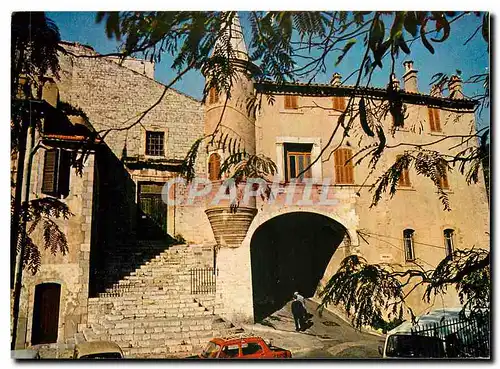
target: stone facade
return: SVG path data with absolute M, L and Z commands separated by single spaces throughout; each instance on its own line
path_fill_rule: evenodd
M 328 85 L 312 88 L 292 85 L 276 91 L 267 84 L 255 85 L 245 71 L 245 63 L 239 60 L 242 70 L 221 123 L 239 137 L 248 152 L 265 155 L 276 162 L 278 183 L 273 201 L 267 202 L 257 197 L 239 212 L 230 212 L 228 202 L 216 207 L 202 202 L 191 204 L 169 204 L 166 209 L 165 232 L 170 238 L 180 234 L 195 251 L 204 266 L 211 266 L 214 246 L 216 251 L 216 265 L 219 270 L 213 310 L 233 322 L 254 320 L 257 301 L 253 275 L 255 242 L 281 217 L 302 214 L 316 215 L 303 226 L 312 227 L 317 220 L 331 234 L 312 242 L 311 250 L 293 251 L 313 265 L 325 265 L 306 282 L 314 285 L 308 297 L 317 297 L 317 293 L 336 270 L 341 260 L 352 253 L 360 254 L 370 262 L 383 262 L 407 268 L 416 264 L 404 260 L 403 230 L 413 228 L 416 260 L 432 269 L 445 255 L 443 230 L 454 229 L 456 248 L 489 247 L 489 210 L 483 178 L 478 184 L 468 185 L 456 168 L 448 176 L 451 211 L 444 211 L 432 182 L 410 170 L 411 186 L 399 189 L 393 199 L 383 198 L 378 206 L 370 207 L 372 194 L 368 191 L 371 184 L 405 149 L 397 144 L 407 142 L 426 144 L 448 135 L 468 134 L 474 127 L 474 114 L 469 103 L 456 108 L 450 99 L 441 99 L 444 107 L 440 109 L 442 132 L 430 132 L 426 102 L 430 95 L 421 95 L 420 103 L 408 102 L 407 118 L 404 126 L 387 139 L 387 144 L 395 147 L 384 154 L 377 169 L 365 183 L 369 169 L 366 162 L 354 167 L 354 184 L 334 184 L 335 170 L 330 148 L 311 169 L 312 187 L 301 184 L 292 187 L 286 180 L 286 144 L 310 144 L 311 161 L 316 159 L 329 140 L 340 113 L 332 108 L 332 97 L 344 91 Z M 145 183 L 163 184 L 178 177 L 178 167 L 196 139 L 212 132 L 220 118 L 225 98 L 219 95 L 219 102 L 205 105 L 172 89 L 163 94 L 164 86 L 152 78 L 154 66 L 141 61 L 130 61 L 122 65 L 111 59 L 61 55 L 61 77 L 57 84 L 60 99 L 81 109 L 104 141 L 87 159 L 82 177 L 71 174 L 69 196 L 63 200 L 75 215 L 61 224 L 69 240 L 70 252 L 65 256 L 44 253 L 41 271 L 33 277 L 25 274 L 23 286 L 22 324 L 26 333 L 26 343 L 30 343 L 34 289 L 40 283 L 53 282 L 61 284 L 61 297 L 58 341 L 66 342 L 87 327 L 88 297 L 103 292 L 106 285 L 97 282 L 102 272 L 110 268 L 106 255 L 136 253 L 142 235 L 138 222 L 140 186 Z M 223 159 L 227 152 L 219 147 L 208 146 L 199 150 L 195 168 L 197 177 L 207 178 L 208 155 L 217 151 Z M 146 131 L 163 132 L 164 155 L 156 158 L 146 155 Z M 43 173 L 42 149 L 35 157 L 32 176 L 32 197 L 40 196 Z M 275 102 L 270 105 L 264 95 L 262 107 L 254 118 L 247 110 L 245 102 L 257 93 L 273 94 Z M 63 46 L 76 55 L 97 55 L 90 47 L 67 43 Z M 298 109 L 285 109 L 284 98 L 291 93 L 298 96 Z M 175 198 L 188 198 L 190 190 L 182 183 L 174 188 Z M 461 138 L 452 138 L 435 145 L 441 150 L 447 150 Z M 324 238 L 332 242 L 331 250 L 313 250 Z M 357 149 L 359 138 L 349 137 L 341 146 Z M 441 303 L 456 306 L 457 296 L 450 292 Z M 412 303 L 419 313 L 428 308 L 417 296 Z M 116 283 L 130 271 L 116 274 Z M 329 148 L 340 146 L 340 141 L 334 140 Z M 291 205 L 285 202 L 288 197 L 296 199 Z M 135 121 L 147 111 L 139 125 Z M 368 236 L 362 238 L 358 234 L 359 230 Z M 279 256 L 275 265 L 281 269 Z M 285 288 L 295 288 L 289 282 Z M 306 236 L 303 247 L 308 248 Z M 284 270 L 290 274 L 298 271 Z

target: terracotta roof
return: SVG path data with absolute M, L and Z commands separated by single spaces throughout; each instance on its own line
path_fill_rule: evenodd
M 84 141 L 88 139 L 89 138 L 88 136 L 78 135 L 74 135 L 54 134 L 46 134 L 42 136 L 45 139 L 54 140 L 75 141 Z M 102 142 L 102 138 L 95 138 L 94 143 L 98 143 Z
M 270 81 L 256 83 L 255 87 L 259 92 L 281 94 L 288 93 L 313 96 L 327 96 L 348 95 L 354 93 L 358 95 L 368 94 L 382 98 L 387 94 L 387 88 L 371 87 L 359 87 L 357 88 L 353 85 L 339 85 L 334 86 L 330 84 L 310 83 L 303 83 L 301 82 L 280 84 Z M 428 94 L 417 92 L 411 92 L 403 90 L 399 91 L 404 100 L 418 104 L 426 104 L 443 106 L 472 108 L 479 103 L 477 100 L 467 99 L 451 99 L 447 97 L 442 97 L 432 96 Z

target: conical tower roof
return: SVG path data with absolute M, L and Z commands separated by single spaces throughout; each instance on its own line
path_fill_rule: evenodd
M 231 48 L 233 53 L 229 56 L 232 58 L 244 61 L 248 61 L 248 53 L 246 45 L 244 40 L 242 28 L 240 22 L 239 16 L 236 11 L 231 23 L 231 24 L 225 31 L 225 33 L 230 40 Z M 216 43 L 214 49 L 214 54 L 216 50 L 220 50 L 221 53 L 226 53 L 225 44 L 223 40 L 219 38 Z

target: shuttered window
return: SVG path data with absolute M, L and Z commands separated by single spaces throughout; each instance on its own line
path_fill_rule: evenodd
M 294 95 L 285 95 L 284 98 L 284 108 L 287 109 L 298 109 L 298 96 Z
M 208 168 L 209 180 L 218 180 L 221 178 L 220 173 L 221 160 L 219 155 L 215 153 L 214 153 L 210 155 L 210 156 L 208 164 Z
M 69 193 L 69 183 L 71 160 L 71 153 L 60 149 L 45 150 L 42 185 L 42 193 L 49 195 L 58 197 L 63 196 L 67 196 Z
M 398 182 L 398 186 L 403 187 L 411 187 L 411 184 L 409 174 L 409 169 L 407 168 L 403 168 L 400 175 Z M 396 157 L 399 159 L 400 156 Z
M 441 188 L 444 189 L 449 189 L 449 184 L 447 174 L 445 171 L 441 177 L 440 175 L 439 181 L 440 179 Z
M 336 96 L 332 98 L 333 109 L 339 111 L 344 111 L 346 107 L 345 100 L 346 99 L 342 96 Z
M 441 132 L 440 117 L 440 113 L 439 109 L 432 108 L 428 108 L 429 119 L 430 131 L 433 132 Z
M 452 229 L 447 229 L 443 231 L 444 235 L 445 245 L 446 256 L 449 256 L 453 254 L 454 248 L 454 230 Z
M 335 176 L 335 184 L 354 184 L 354 169 L 352 161 L 348 160 L 352 157 L 352 153 L 351 149 L 341 148 L 336 150 L 334 154 Z
M 219 96 L 215 87 L 212 87 L 211 89 L 210 87 L 208 99 L 209 104 L 214 104 L 218 102 L 219 100 Z

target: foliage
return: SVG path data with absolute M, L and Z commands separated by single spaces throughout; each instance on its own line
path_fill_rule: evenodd
M 464 309 L 476 311 L 490 306 L 490 269 L 489 250 L 474 249 L 456 250 L 439 264 L 435 270 L 426 270 L 422 268 L 408 268 L 401 270 L 388 265 L 370 264 L 362 257 L 355 255 L 349 256 L 343 260 L 339 268 L 319 294 L 322 299 L 320 307 L 324 308 L 330 304 L 341 305 L 345 308 L 347 315 L 351 317 L 353 325 L 358 328 L 365 326 L 380 326 L 381 322 L 393 320 L 401 320 L 405 309 L 414 320 L 415 315 L 405 299 L 419 286 L 425 286 L 424 300 L 429 303 L 437 294 L 444 293 L 449 286 L 454 286 L 458 293 Z
M 49 250 L 54 256 L 59 252 L 64 256 L 68 251 L 68 242 L 66 237 L 55 221 L 54 219 L 67 219 L 73 215 L 66 204 L 57 199 L 50 197 L 46 197 L 32 200 L 25 206 L 21 212 L 21 219 L 29 225 L 24 239 L 25 245 L 25 252 L 23 256 L 23 267 L 28 269 L 34 274 L 37 272 L 41 264 L 41 256 L 39 247 L 34 241 L 32 235 L 36 229 L 41 228 L 44 242 L 44 248 Z M 20 250 L 20 243 L 18 245 L 18 253 Z M 18 241 L 23 242 L 22 236 Z

